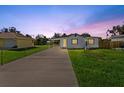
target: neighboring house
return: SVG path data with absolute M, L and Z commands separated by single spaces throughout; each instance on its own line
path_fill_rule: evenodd
M 74 49 L 79 48 L 99 48 L 100 46 L 100 42 L 101 38 L 99 37 L 83 37 L 82 35 L 76 34 L 69 34 L 71 35 L 64 36 L 60 38 L 55 38 L 51 40 L 55 41 L 59 41 L 61 49 L 62 48 Z
M 24 36 L 24 35 L 20 33 L 10 32 L 0 32 L 0 48 L 8 48 L 6 49 L 11 48 L 25 48 L 34 47 L 34 39 L 30 37 L 26 36 Z
M 110 43 L 112 49 L 113 48 L 124 48 L 124 35 L 114 35 L 116 36 L 111 36 L 110 41 L 111 39 L 111 45 Z
M 114 35 L 116 36 L 111 36 L 111 40 L 112 42 L 117 41 L 123 41 L 124 43 L 124 35 Z

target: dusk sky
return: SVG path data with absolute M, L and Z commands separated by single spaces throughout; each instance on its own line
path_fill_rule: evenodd
M 114 25 L 120 25 L 124 24 L 124 6 L 81 6 L 77 5 L 71 6 L 49 6 L 51 5 L 45 6 L 46 5 L 42 6 L 0 6 L 0 28 L 13 26 L 15 27 L 24 34 L 28 34 L 33 35 L 42 34 L 47 36 L 48 37 L 52 37 L 55 32 L 58 33 L 66 33 L 68 34 L 73 33 L 77 33 L 81 34 L 86 32 L 92 35 L 93 36 L 97 36 L 105 38 L 107 29 L 111 29 Z

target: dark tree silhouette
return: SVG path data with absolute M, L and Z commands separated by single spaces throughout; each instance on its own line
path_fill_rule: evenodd
M 26 34 L 26 38 L 27 37 L 33 38 L 28 34 Z
M 54 33 L 54 34 L 53 38 L 57 38 L 61 37 L 61 34 L 59 33 Z
M 63 33 L 62 37 L 66 37 L 67 36 L 66 33 Z
M 88 33 L 83 33 L 82 36 L 85 37 L 90 37 L 92 36 Z
M 21 34 L 20 31 L 16 31 L 18 30 L 14 27 L 10 27 L 8 28 L 2 28 L 0 31 L 3 32 L 12 32 L 16 33 Z
M 0 30 L 2 31 L 0 32 L 9 32 L 8 28 L 4 28 Z
M 17 31 L 15 27 L 9 27 L 9 32 L 16 32 Z
M 46 45 L 47 44 L 48 38 L 45 37 L 47 36 L 41 35 L 38 34 L 36 37 L 36 41 L 35 44 L 40 45 Z
M 124 25 L 120 26 L 121 25 L 116 25 L 118 26 L 113 26 L 112 30 L 110 30 L 108 29 L 106 33 L 107 37 L 108 36 L 111 35 L 109 36 L 120 35 L 124 35 Z

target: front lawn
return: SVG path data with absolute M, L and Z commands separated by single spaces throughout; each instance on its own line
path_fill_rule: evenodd
M 88 50 L 84 52 L 84 50 L 69 50 L 68 49 L 69 53 L 72 63 L 73 67 L 76 74 L 79 85 L 80 86 L 85 86 L 90 87 L 101 86 L 105 87 L 104 86 L 108 87 L 106 86 L 124 86 L 124 51 L 120 50 L 116 50 L 102 49 L 99 49 L 95 50 Z
M 14 51 L 10 50 L 3 50 L 3 62 L 4 64 L 17 59 L 27 56 L 40 51 L 44 50 L 48 48 L 48 45 L 44 45 L 40 46 L 37 46 L 34 48 L 22 50 L 12 50 Z M 0 57 L 0 63 L 1 61 L 1 55 Z

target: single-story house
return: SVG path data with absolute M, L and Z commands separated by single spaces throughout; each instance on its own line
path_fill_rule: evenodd
M 4 49 L 13 48 L 25 48 L 34 47 L 34 39 L 28 36 L 24 36 L 23 34 L 14 32 L 0 32 L 0 48 L 6 48 Z
M 124 48 L 124 35 L 114 35 L 116 36 L 111 36 L 110 41 L 111 39 L 111 48 Z
M 51 39 L 54 41 L 59 41 L 60 47 L 63 48 L 73 49 L 80 48 L 100 48 L 100 44 L 101 38 L 99 37 L 83 37 L 82 35 L 76 34 L 71 34 L 63 37 Z
M 111 38 L 110 38 L 112 42 L 117 41 L 124 41 L 124 35 L 114 35 L 116 36 L 111 36 Z

